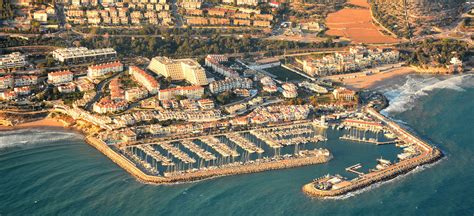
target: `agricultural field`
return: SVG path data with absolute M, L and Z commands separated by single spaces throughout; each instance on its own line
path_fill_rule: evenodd
M 368 3 L 364 0 L 351 0 L 347 3 L 358 6 L 360 8 L 345 8 L 334 13 L 329 14 L 326 20 L 326 24 L 329 30 L 325 33 L 328 35 L 335 36 L 344 37 L 349 39 L 355 43 L 394 43 L 398 41 L 398 40 L 392 37 L 385 35 L 380 32 L 382 29 L 373 23 Z

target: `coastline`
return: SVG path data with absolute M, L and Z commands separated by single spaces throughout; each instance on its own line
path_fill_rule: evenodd
M 56 119 L 47 117 L 48 118 L 45 118 L 29 122 L 27 122 L 12 126 L 6 126 L 0 125 L 0 131 L 6 131 L 22 129 L 33 128 L 65 128 L 69 128 L 67 124 L 66 123 Z
M 345 86 L 350 89 L 357 90 L 366 89 L 370 89 L 378 87 L 384 85 L 394 79 L 407 75 L 411 74 L 416 73 L 416 70 L 410 67 L 399 67 L 401 68 L 392 69 L 387 71 L 375 73 L 373 74 L 367 75 L 363 72 L 349 74 L 351 75 L 351 77 L 347 77 L 348 74 L 331 76 L 332 77 L 328 77 L 334 81 L 340 82 Z

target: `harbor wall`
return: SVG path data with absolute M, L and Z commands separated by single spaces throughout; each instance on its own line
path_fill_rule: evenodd
M 122 155 L 114 151 L 101 140 L 90 136 L 85 139 L 91 145 L 108 157 L 115 163 L 132 175 L 141 181 L 148 183 L 159 184 L 167 184 L 193 181 L 222 176 L 232 175 L 253 173 L 271 170 L 283 169 L 302 166 L 324 163 L 328 162 L 332 157 L 331 153 L 327 156 L 323 155 L 308 157 L 285 159 L 274 161 L 238 166 L 232 166 L 221 168 L 202 170 L 194 172 L 185 173 L 167 177 L 155 176 L 149 175 L 145 173 L 140 169 L 131 161 Z
M 391 170 L 382 172 L 377 175 L 371 176 L 367 178 L 363 177 L 351 182 L 351 185 L 337 190 L 320 190 L 316 189 L 314 183 L 310 183 L 303 186 L 302 191 L 310 196 L 317 197 L 335 197 L 339 196 L 365 188 L 375 183 L 386 181 L 394 178 L 400 175 L 405 174 L 409 172 L 419 166 L 432 163 L 436 161 L 442 157 L 442 152 L 436 149 L 433 155 L 430 155 L 430 157 L 424 158 L 414 163 L 409 163 L 403 166 L 397 167 Z

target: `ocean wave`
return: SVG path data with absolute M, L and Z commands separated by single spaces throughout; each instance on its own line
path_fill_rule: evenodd
M 414 169 L 404 174 L 396 176 L 397 177 L 384 181 L 378 182 L 362 189 L 357 190 L 352 192 L 350 192 L 344 195 L 333 197 L 326 197 L 322 199 L 329 200 L 342 200 L 350 198 L 365 192 L 373 190 L 385 184 L 387 184 L 401 181 L 413 174 L 415 174 L 437 165 L 443 161 L 448 159 L 447 155 L 444 156 L 444 157 L 437 161 L 433 163 L 423 165 L 415 167 Z
M 404 84 L 393 87 L 384 92 L 384 95 L 391 101 L 388 107 L 381 112 L 385 115 L 396 113 L 400 113 L 413 108 L 416 100 L 421 97 L 429 95 L 430 92 L 437 89 L 448 89 L 456 91 L 463 91 L 468 87 L 473 87 L 474 85 L 473 81 L 474 75 L 472 74 L 466 74 L 462 75 L 458 75 L 446 77 L 409 76 Z
M 31 145 L 35 145 L 47 143 L 58 142 L 56 141 L 66 140 L 74 138 L 80 138 L 80 134 L 74 132 L 62 131 L 58 131 L 35 129 L 23 129 L 21 130 L 3 131 L 0 135 L 0 150 L 9 148 L 22 147 Z

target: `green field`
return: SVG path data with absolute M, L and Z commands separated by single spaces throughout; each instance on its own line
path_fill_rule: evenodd
M 306 79 L 306 78 L 298 74 L 291 71 L 280 66 L 276 67 L 274 67 L 266 69 L 264 70 L 278 77 L 276 78 L 280 80 L 283 81 L 301 81 Z

